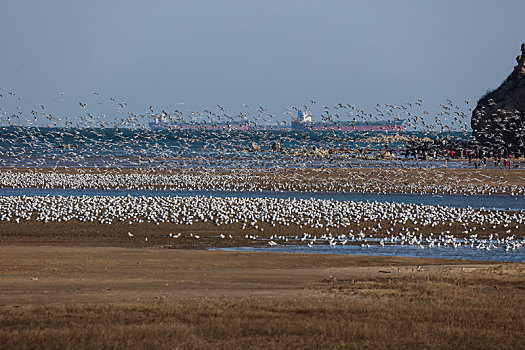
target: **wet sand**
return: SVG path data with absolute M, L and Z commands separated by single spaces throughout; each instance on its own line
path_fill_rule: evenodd
M 300 227 L 294 223 L 288 226 L 280 225 L 273 226 L 268 223 L 258 222 L 259 229 L 250 228 L 242 229 L 241 223 L 218 225 L 196 221 L 191 225 L 164 223 L 160 224 L 148 223 L 138 223 L 130 224 L 117 222 L 110 225 L 93 222 L 79 222 L 75 220 L 64 222 L 46 222 L 30 220 L 19 223 L 0 221 L 0 245 L 36 245 L 83 246 L 170 249 L 199 249 L 237 247 L 248 247 L 267 246 L 273 235 L 288 237 L 288 241 L 278 238 L 272 238 L 282 245 L 305 245 L 308 241 L 302 242 L 299 238 L 305 233 L 319 237 L 327 232 L 325 228 Z M 479 229 L 469 233 L 459 222 L 452 225 L 422 226 L 408 222 L 404 226 L 409 232 L 417 228 L 419 233 L 426 237 L 432 231 L 436 237 L 438 232 L 446 231 L 458 238 L 466 238 L 476 232 L 478 239 L 487 239 L 489 235 L 496 234 L 502 239 L 513 235 L 517 237 L 525 237 L 525 226 L 520 224 L 508 234 L 508 227 L 499 224 L 495 229 L 488 222 L 485 226 L 475 225 Z M 368 238 L 384 238 L 390 236 L 385 232 L 390 228 L 399 228 L 399 224 L 394 227 L 386 220 L 357 224 L 344 228 L 331 228 L 329 232 L 335 236 L 341 234 L 348 234 L 350 228 L 354 233 L 365 228 L 376 228 L 378 223 L 383 227 L 376 232 L 366 230 Z M 173 236 L 181 233 L 179 238 L 169 237 L 170 232 Z M 255 240 L 247 236 L 257 235 L 259 239 Z M 358 241 L 347 244 L 362 244 Z M 133 237 L 128 236 L 128 232 L 132 233 Z M 488 229 L 482 231 L 483 226 Z
M 235 297 L 258 296 L 274 297 L 315 296 L 317 286 L 330 276 L 342 279 L 377 276 L 382 273 L 412 273 L 422 266 L 428 271 L 468 268 L 485 268 L 495 264 L 463 261 L 394 257 L 342 256 L 337 255 L 230 252 L 179 249 L 169 250 L 105 247 L 26 246 L 0 246 L 2 273 L 0 280 L 0 303 L 4 306 L 38 306 L 51 304 L 88 303 L 98 303 L 102 302 L 121 303 L 140 301 L 147 302 L 161 298 L 210 297 Z

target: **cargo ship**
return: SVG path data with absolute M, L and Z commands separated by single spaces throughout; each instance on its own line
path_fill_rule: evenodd
M 178 130 L 248 130 L 250 129 L 247 123 L 238 123 L 234 122 L 230 123 L 214 123 L 198 122 L 190 123 L 184 122 L 176 123 L 168 119 L 163 113 L 162 115 L 152 115 L 149 123 L 149 127 L 153 129 Z
M 293 130 L 303 131 L 321 131 L 325 130 L 330 131 L 403 131 L 404 129 L 403 123 L 405 121 L 401 119 L 390 121 L 341 121 L 329 123 L 327 122 L 315 122 L 312 120 L 312 116 L 309 111 L 304 112 L 298 111 L 297 117 L 293 118 L 292 121 L 291 126 Z
M 221 130 L 225 131 L 234 130 L 246 131 L 251 130 L 266 130 L 277 131 L 281 130 L 308 131 L 404 131 L 403 120 L 385 121 L 341 121 L 329 123 L 323 122 L 314 122 L 309 111 L 303 112 L 299 110 L 297 116 L 292 119 L 290 126 L 282 125 L 255 125 L 254 123 L 244 122 L 215 123 L 211 122 L 176 122 L 168 119 L 166 115 L 152 115 L 148 126 L 153 129 L 176 130 Z

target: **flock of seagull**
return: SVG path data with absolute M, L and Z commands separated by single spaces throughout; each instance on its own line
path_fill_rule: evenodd
M 212 108 L 207 108 L 202 111 L 194 110 L 185 111 L 183 102 L 177 103 L 177 109 L 170 111 L 163 109 L 157 110 L 152 106 L 145 108 L 143 113 L 135 113 L 129 110 L 127 102 L 119 101 L 114 97 L 106 96 L 98 91 L 94 91 L 89 96 L 77 102 L 78 110 L 71 115 L 65 116 L 54 115 L 50 109 L 57 109 L 56 104 L 49 108 L 42 104 L 32 108 L 17 106 L 10 109 L 0 108 L 0 121 L 7 125 L 19 125 L 53 127 L 108 128 L 112 127 L 143 128 L 153 115 L 162 115 L 172 122 L 186 122 L 194 124 L 210 124 L 226 122 L 253 125 L 263 124 L 288 125 L 290 118 L 300 111 L 316 108 L 320 110 L 320 117 L 324 122 L 336 123 L 343 120 L 361 122 L 404 119 L 406 127 L 432 133 L 454 132 L 469 133 L 468 119 L 472 110 L 467 100 L 460 104 L 455 104 L 449 99 L 438 105 L 439 111 L 431 114 L 423 105 L 423 100 L 408 101 L 400 105 L 386 104 L 377 104 L 372 113 L 352 104 L 338 103 L 334 106 L 321 106 L 313 100 L 302 106 L 285 107 L 281 112 L 273 112 L 262 106 L 252 107 L 244 103 L 240 111 L 231 115 L 224 106 L 218 104 Z M 13 91 L 0 87 L 0 105 L 15 105 L 24 99 Z M 65 92 L 59 92 L 54 99 L 60 105 L 66 104 L 71 107 L 71 100 L 66 101 Z M 95 110 L 105 110 L 98 115 L 88 111 L 90 105 Z M 282 121 L 282 116 L 286 116 L 286 120 Z
M 435 121 L 431 121 L 430 113 L 424 109 L 421 99 L 399 105 L 386 104 L 376 105 L 372 114 L 352 104 L 339 103 L 334 106 L 320 106 L 313 100 L 301 107 L 292 106 L 284 108 L 282 112 L 270 112 L 266 107 L 258 106 L 253 108 L 245 104 L 241 107 L 239 112 L 231 113 L 222 105 L 198 111 L 176 109 L 175 111 L 157 110 L 150 105 L 142 114 L 129 111 L 128 104 L 94 90 L 89 99 L 94 102 L 80 101 L 76 104 L 78 111 L 73 110 L 69 116 L 58 115 L 42 104 L 28 111 L 16 104 L 25 99 L 2 87 L 0 91 L 0 125 L 5 125 L 0 136 L 0 166 L 59 167 L 93 167 L 110 168 L 187 166 L 190 162 L 198 166 L 218 166 L 223 160 L 227 167 L 248 168 L 256 166 L 286 167 L 290 165 L 298 167 L 323 166 L 348 166 L 347 158 L 340 159 L 334 156 L 319 164 L 304 157 L 282 157 L 265 152 L 248 153 L 252 139 L 261 144 L 263 150 L 268 150 L 276 142 L 298 149 L 315 146 L 327 149 L 339 149 L 354 146 L 358 143 L 360 148 L 375 148 L 377 143 L 364 142 L 370 133 L 364 132 L 342 135 L 337 132 L 324 132 L 320 135 L 299 135 L 282 133 L 276 137 L 276 133 L 262 129 L 252 128 L 249 134 L 230 130 L 208 130 L 204 133 L 188 132 L 167 133 L 148 129 L 147 124 L 154 116 L 162 115 L 171 123 L 186 123 L 194 125 L 210 125 L 222 123 L 246 124 L 250 126 L 287 125 L 297 112 L 314 108 L 318 110 L 319 118 L 325 122 L 336 124 L 341 121 L 351 121 L 363 123 L 387 120 L 391 121 L 402 119 L 407 129 L 418 130 L 421 135 L 435 138 L 444 133 L 456 132 L 455 137 L 468 138 L 468 115 L 464 110 L 469 107 L 468 103 L 455 106 L 450 99 L 439 105 Z M 103 108 L 104 113 L 89 112 L 89 106 L 94 105 L 94 109 Z M 65 98 L 64 93 L 59 93 L 59 102 Z
M 413 173 L 404 169 L 380 169 L 373 176 L 356 171 L 347 173 L 343 176 L 321 169 L 311 169 L 312 175 L 302 174 L 298 171 L 279 172 L 249 171 L 233 171 L 228 173 L 208 171 L 190 172 L 179 172 L 167 174 L 135 172 L 125 173 L 119 172 L 103 173 L 19 171 L 8 170 L 0 171 L 0 188 L 24 188 L 93 189 L 108 190 L 112 189 L 190 191 L 237 191 L 258 192 L 262 191 L 287 192 L 317 192 L 321 191 L 336 192 L 372 193 L 461 194 L 467 195 L 484 194 L 510 194 L 516 196 L 525 195 L 525 178 L 522 186 L 507 183 L 498 178 L 489 178 L 494 182 L 489 182 L 486 175 L 480 173 L 478 177 L 472 174 L 463 179 L 451 178 L 447 181 L 439 181 L 444 174 L 434 173 L 430 183 L 424 171 L 419 174 L 417 181 L 413 181 Z
M 138 238 L 132 233 L 133 224 L 142 223 L 160 224 L 166 223 L 188 227 L 200 223 L 206 223 L 217 229 L 217 237 L 223 239 L 235 238 L 230 234 L 219 233 L 221 225 L 238 225 L 245 239 L 266 242 L 270 245 L 303 243 L 311 247 L 315 244 L 343 245 L 350 244 L 361 244 L 363 248 L 374 244 L 382 246 L 389 245 L 415 245 L 421 248 L 469 246 L 476 249 L 513 251 L 524 246 L 525 212 L 512 212 L 397 203 L 340 201 L 315 199 L 241 198 L 228 197 L 224 198 L 200 196 L 185 197 L 171 196 L 161 197 L 129 196 L 0 196 L 0 221 L 18 223 L 31 220 L 43 222 L 95 222 L 106 225 L 121 223 L 129 225 L 128 239 Z M 170 232 L 165 236 L 174 239 L 181 237 L 181 233 L 174 234 Z M 288 235 L 282 234 L 283 228 L 296 232 Z M 199 239 L 200 235 L 190 233 L 192 238 Z
M 402 167 L 420 166 L 422 162 L 377 162 L 362 156 L 354 163 L 346 155 L 334 154 L 318 159 L 302 156 L 292 156 L 294 151 L 317 147 L 325 150 L 364 149 L 377 149 L 384 146 L 385 142 L 370 142 L 368 136 L 376 134 L 364 131 L 357 133 L 324 132 L 315 134 L 280 133 L 254 128 L 248 133 L 231 130 L 208 130 L 202 133 L 182 130 L 169 132 L 148 129 L 147 124 L 154 116 L 162 115 L 170 123 L 186 123 L 197 126 L 224 123 L 246 124 L 250 126 L 287 125 L 290 119 L 300 111 L 315 109 L 321 121 L 336 124 L 341 121 L 367 122 L 404 120 L 406 129 L 418 131 L 417 138 L 467 140 L 471 137 L 468 125 L 471 109 L 468 101 L 457 105 L 449 99 L 428 111 L 421 99 L 397 105 L 389 104 L 377 104 L 371 113 L 352 104 L 338 103 L 334 106 L 322 106 L 312 100 L 300 107 L 295 106 L 287 107 L 278 113 L 261 106 L 253 107 L 243 104 L 239 111 L 231 113 L 222 105 L 200 110 L 184 110 L 184 103 L 179 103 L 175 111 L 159 110 L 150 105 L 140 113 L 130 112 L 128 103 L 95 91 L 90 96 L 73 104 L 69 100 L 66 105 L 73 110 L 66 116 L 52 112 L 65 108 L 59 104 L 65 103 L 66 95 L 62 92 L 57 95 L 58 106 L 41 104 L 33 109 L 16 105 L 25 100 L 9 89 L 0 88 L 0 167 L 60 168 L 76 168 L 125 169 L 129 168 L 166 169 L 175 167 L 209 169 L 223 166 L 234 169 L 309 167 L 335 168 L 382 166 Z M 275 142 L 287 147 L 289 153 L 267 152 Z M 250 152 L 250 143 L 255 140 L 264 152 Z M 473 167 L 464 161 L 455 165 Z M 90 106 L 99 112 L 90 111 Z M 440 166 L 432 162 L 429 166 Z
M 19 106 L 10 111 L 5 107 L 23 99 L 7 89 L 0 89 L 0 180 L 0 188 L 167 190 L 180 191 L 279 191 L 302 192 L 326 191 L 343 192 L 499 194 L 525 195 L 525 177 L 522 185 L 513 185 L 473 170 L 461 181 L 433 181 L 418 162 L 392 161 L 390 167 L 377 163 L 372 166 L 386 167 L 373 176 L 359 171 L 346 172 L 343 177 L 336 171 L 356 166 L 343 157 L 327 156 L 320 160 L 272 151 L 272 145 L 278 143 L 290 149 L 339 149 L 364 142 L 369 134 L 354 135 L 331 132 L 316 135 L 277 133 L 262 129 L 246 133 L 229 130 L 199 132 L 191 131 L 174 132 L 150 130 L 144 125 L 154 116 L 161 115 L 171 122 L 196 124 L 239 123 L 250 125 L 286 125 L 297 112 L 317 108 L 323 122 L 336 123 L 342 120 L 360 122 L 404 119 L 406 128 L 418 130 L 420 137 L 436 138 L 444 134 L 464 140 L 469 138 L 468 115 L 464 110 L 472 111 L 467 100 L 460 106 L 447 99 L 433 116 L 423 108 L 421 99 L 399 105 L 377 104 L 372 114 L 350 104 L 338 103 L 335 107 L 319 106 L 312 99 L 308 105 L 286 108 L 278 115 L 261 106 L 253 108 L 244 104 L 240 113 L 231 114 L 221 105 L 201 111 L 183 111 L 184 103 L 179 103 L 175 111 L 157 110 L 150 105 L 143 114 L 128 111 L 128 104 L 94 91 L 88 100 L 78 101 L 79 115 L 58 116 L 42 104 L 28 112 Z M 74 220 L 111 225 L 117 222 L 189 225 L 199 222 L 217 226 L 239 224 L 245 240 L 265 242 L 271 246 L 282 244 L 331 245 L 359 244 L 364 248 L 373 245 L 414 245 L 421 248 L 470 246 L 477 249 L 514 251 L 525 244 L 523 236 L 524 213 L 391 203 L 259 198 L 95 196 L 0 196 L 0 221 L 15 222 L 34 220 L 45 222 L 61 222 Z M 89 112 L 88 106 L 94 105 L 99 109 L 107 108 L 109 116 Z M 248 147 L 254 139 L 262 145 L 263 152 L 255 152 Z M 297 229 L 295 233 L 287 235 L 278 232 L 284 227 Z M 363 148 L 382 147 L 381 141 L 366 143 Z M 219 239 L 234 239 L 236 235 L 217 233 Z M 166 233 L 171 240 L 181 238 L 182 234 Z M 309 177 L 293 169 L 309 169 Z M 371 163 L 357 162 L 357 167 L 369 167 Z M 428 162 L 425 166 L 438 167 L 440 162 Z M 411 166 L 420 169 L 416 180 Z M 130 230 L 128 239 L 137 239 L 136 235 Z M 201 239 L 200 235 L 191 233 L 191 239 Z M 299 232 L 305 227 L 316 232 Z M 59 93 L 59 102 L 65 98 L 64 93 Z

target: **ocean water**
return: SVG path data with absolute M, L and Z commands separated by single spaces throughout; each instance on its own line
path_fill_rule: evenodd
M 53 167 L 100 167 L 181 168 L 216 167 L 232 168 L 243 167 L 257 168 L 274 167 L 379 167 L 397 165 L 423 167 L 444 167 L 443 162 L 432 162 L 401 158 L 397 161 L 365 160 L 348 157 L 344 150 L 368 149 L 372 155 L 384 149 L 385 144 L 370 142 L 370 138 L 390 134 L 394 132 L 346 132 L 324 131 L 311 132 L 286 130 L 276 131 L 267 130 L 247 131 L 157 130 L 146 128 L 127 129 L 121 128 L 53 128 L 21 127 L 0 127 L 0 166 Z M 333 155 L 322 159 L 310 157 L 291 157 L 289 153 L 272 152 L 272 145 L 278 142 L 283 148 L 291 150 L 319 148 L 335 150 Z M 401 136 L 436 137 L 433 133 L 415 132 L 401 132 Z M 470 136 L 452 132 L 441 136 L 464 141 Z M 473 165 L 465 162 L 448 162 L 447 167 L 468 167 Z M 406 146 L 401 142 L 388 145 L 389 149 L 402 150 Z M 260 152 L 248 152 L 253 142 L 262 148 Z

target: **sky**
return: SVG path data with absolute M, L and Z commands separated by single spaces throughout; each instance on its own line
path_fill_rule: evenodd
M 91 1 L 59 0 L 0 0 L 0 89 L 0 109 L 7 115 L 21 110 L 25 119 L 42 104 L 46 112 L 76 120 L 86 112 L 110 117 L 122 112 L 115 103 L 126 102 L 125 110 L 143 115 L 151 105 L 155 111 L 180 109 L 186 111 L 214 108 L 219 104 L 233 114 L 243 111 L 245 103 L 253 109 L 261 105 L 282 121 L 289 117 L 282 114 L 285 107 L 305 105 L 314 99 L 314 117 L 322 106 L 333 106 L 339 103 L 350 104 L 372 112 L 377 103 L 398 105 L 421 98 L 431 113 L 448 98 L 458 104 L 468 101 L 473 105 L 487 90 L 496 88 L 512 70 L 521 45 L 525 40 L 525 0 L 503 0 L 427 1 L 423 0 L 375 1 L 268 0 L 264 1 L 229 0 L 163 0 L 141 1 L 133 0 Z

